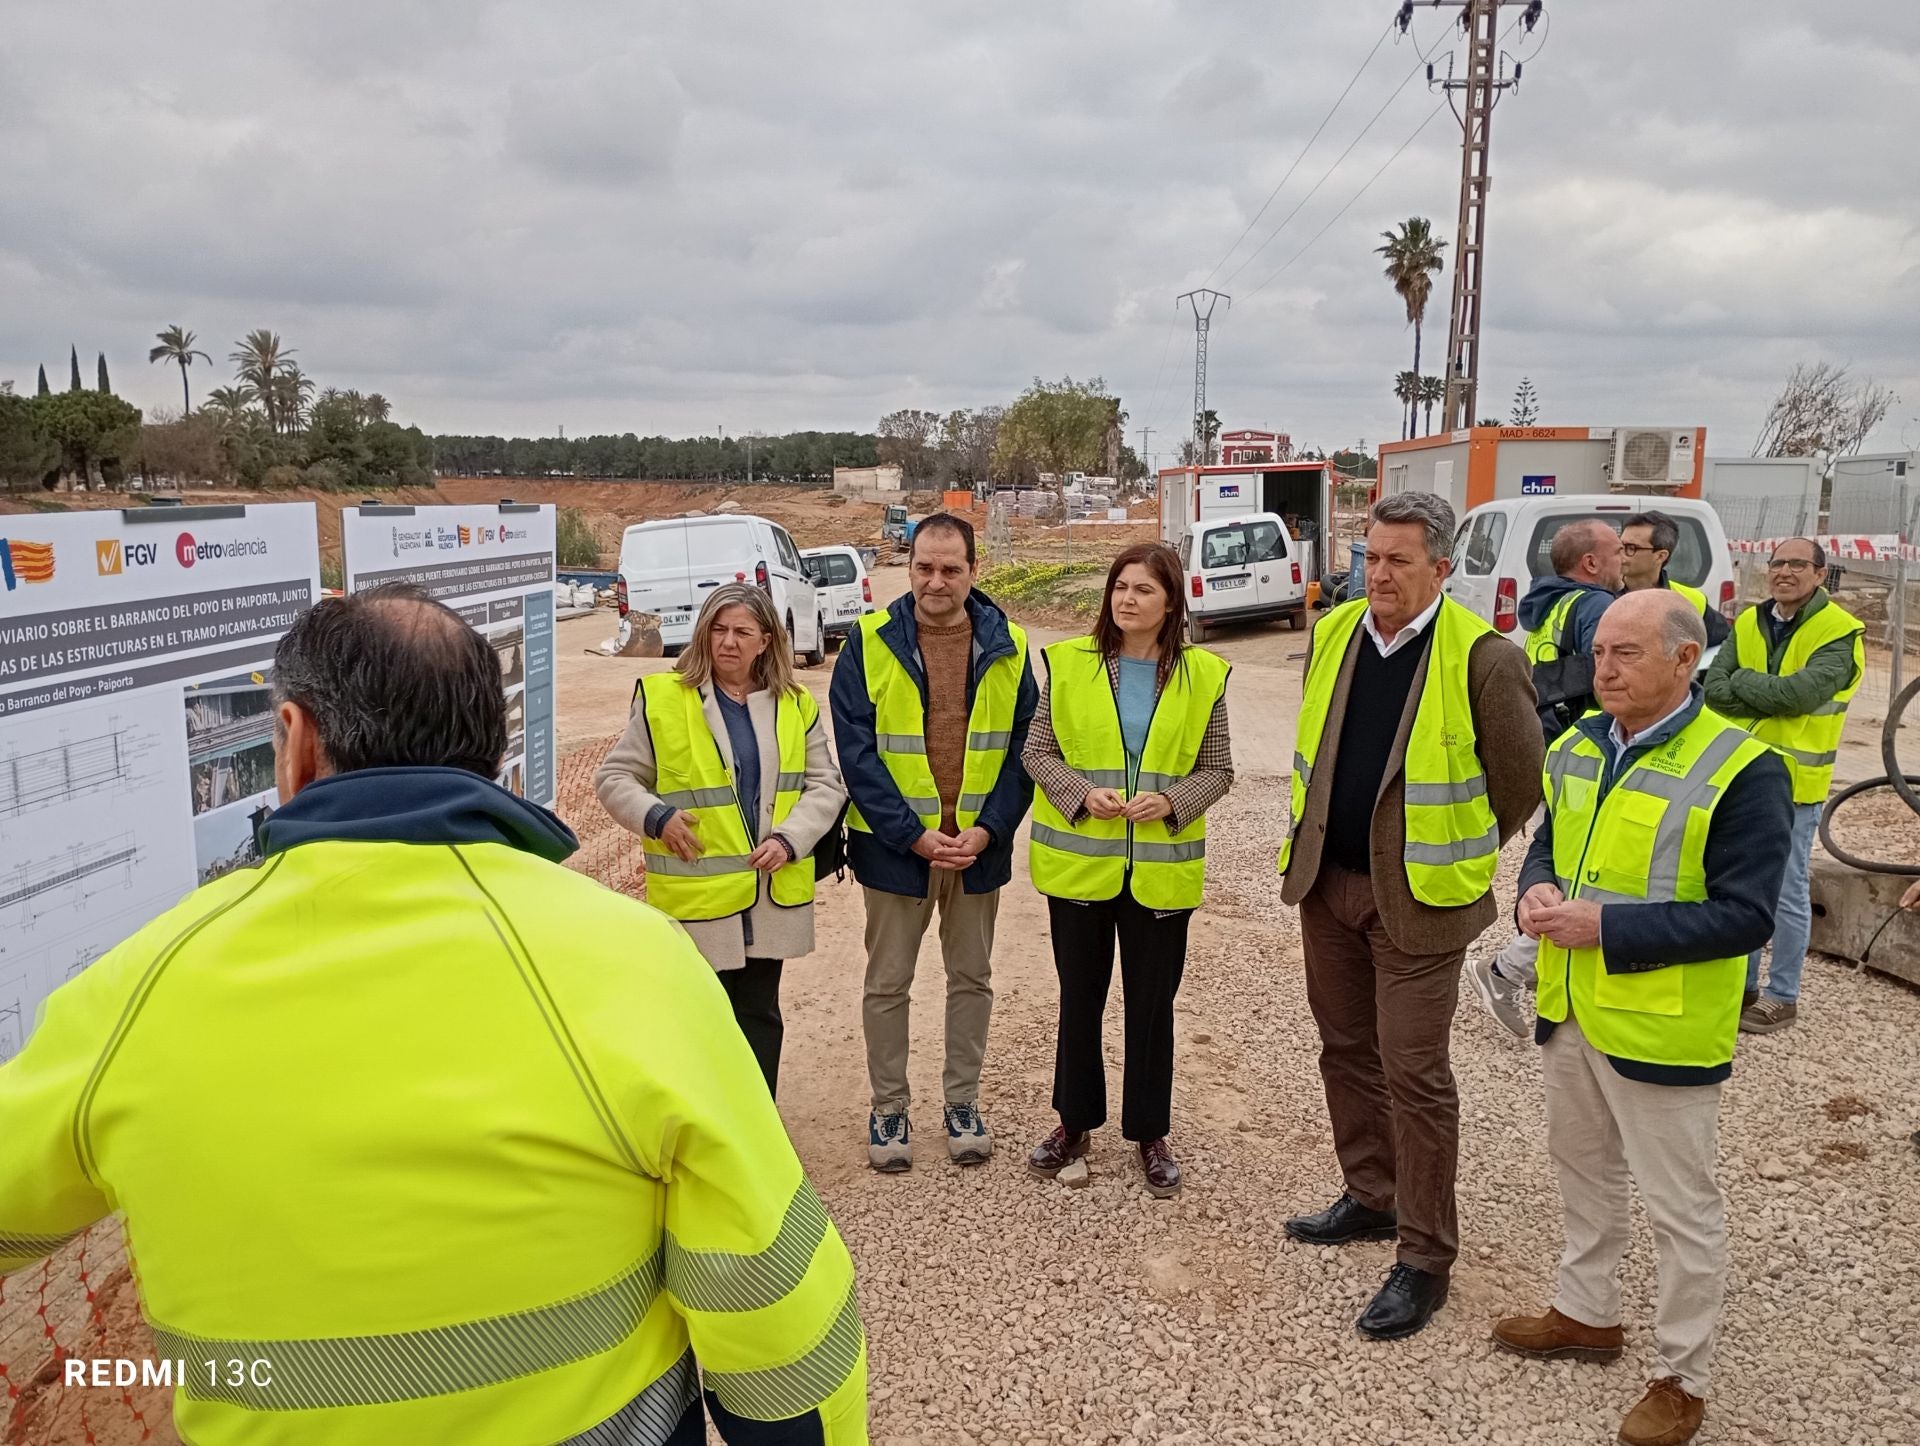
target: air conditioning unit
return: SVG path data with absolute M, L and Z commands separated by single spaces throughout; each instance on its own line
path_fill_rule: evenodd
M 1612 491 L 1630 491 L 1675 489 L 1693 482 L 1696 469 L 1695 429 L 1616 428 L 1614 433 L 1609 475 Z

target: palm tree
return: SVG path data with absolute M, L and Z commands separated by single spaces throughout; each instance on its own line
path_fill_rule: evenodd
M 250 386 L 242 385 L 233 387 L 216 387 L 209 391 L 203 404 L 203 410 L 212 412 L 224 423 L 240 422 L 258 396 Z
M 1429 434 L 1433 431 L 1432 412 L 1434 404 L 1445 401 L 1446 391 L 1446 382 L 1444 378 L 1436 375 L 1428 375 L 1420 378 L 1418 400 L 1425 406 L 1425 432 Z
M 149 356 L 150 364 L 165 361 L 179 366 L 182 375 L 184 415 L 192 412 L 187 369 L 195 358 L 211 363 L 210 357 L 202 351 L 194 349 L 195 333 L 185 330 L 176 324 L 155 335 L 160 344 L 151 348 Z
M 391 404 L 383 394 L 376 392 L 365 395 L 362 401 L 362 410 L 364 418 L 367 422 L 383 422 L 390 419 Z
M 1403 440 L 1411 437 L 1415 407 L 1419 398 L 1421 380 L 1418 374 L 1410 370 L 1402 370 L 1395 378 L 1393 394 L 1403 405 Z
M 274 383 L 289 362 L 295 351 L 283 347 L 278 335 L 264 329 L 256 329 L 248 334 L 228 357 L 236 366 L 236 380 L 251 388 L 264 407 L 269 424 L 276 432 L 282 429 Z
M 1203 465 L 1212 465 L 1214 443 L 1218 437 L 1221 427 L 1217 412 L 1210 408 L 1196 415 L 1195 428 L 1201 439 L 1200 460 Z
M 1435 237 L 1429 219 L 1415 216 L 1400 224 L 1399 230 L 1381 233 L 1385 243 L 1374 251 L 1386 259 L 1384 274 L 1404 302 L 1407 319 L 1414 329 L 1413 373 L 1419 376 L 1422 324 L 1433 286 L 1433 276 L 1444 269 L 1443 252 L 1447 243 Z
M 302 430 L 315 388 L 315 382 L 301 370 L 297 363 L 284 361 L 270 383 L 271 409 L 288 433 Z

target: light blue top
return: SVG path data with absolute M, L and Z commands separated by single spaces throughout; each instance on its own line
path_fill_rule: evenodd
M 1158 660 L 1121 657 L 1119 663 L 1117 702 L 1123 740 L 1131 773 L 1136 769 L 1143 751 L 1155 707 Z

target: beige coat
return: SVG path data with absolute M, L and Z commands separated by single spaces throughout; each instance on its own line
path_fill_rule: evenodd
M 643 835 L 647 814 L 658 804 L 656 759 L 641 700 L 636 699 L 628 726 L 595 775 L 596 793 L 611 817 L 636 835 Z M 836 820 L 847 796 L 822 715 L 808 732 L 805 782 L 798 802 L 778 832 L 804 860 Z M 753 934 L 752 957 L 790 959 L 810 954 L 814 946 L 813 906 L 785 907 L 773 903 L 767 892 L 767 876 L 762 874 L 757 900 L 749 914 Z M 760 812 L 755 835 L 763 840 L 770 832 L 779 766 L 775 701 L 765 690 L 749 695 L 748 706 L 760 751 Z M 743 968 L 747 956 L 741 915 L 684 924 L 703 956 L 717 971 Z M 728 730 L 711 686 L 701 691 L 704 716 L 730 773 L 736 766 Z

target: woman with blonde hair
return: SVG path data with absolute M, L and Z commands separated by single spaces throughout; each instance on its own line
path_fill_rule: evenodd
M 769 1086 L 775 1092 L 783 1028 L 778 996 L 783 962 L 813 951 L 814 846 L 836 825 L 847 797 L 817 704 L 795 677 L 792 645 L 766 593 L 749 583 L 729 583 L 709 595 L 675 669 L 641 679 L 627 729 L 594 776 L 596 790 L 609 815 L 642 839 L 648 875 L 648 902 L 682 923 L 719 977 Z

